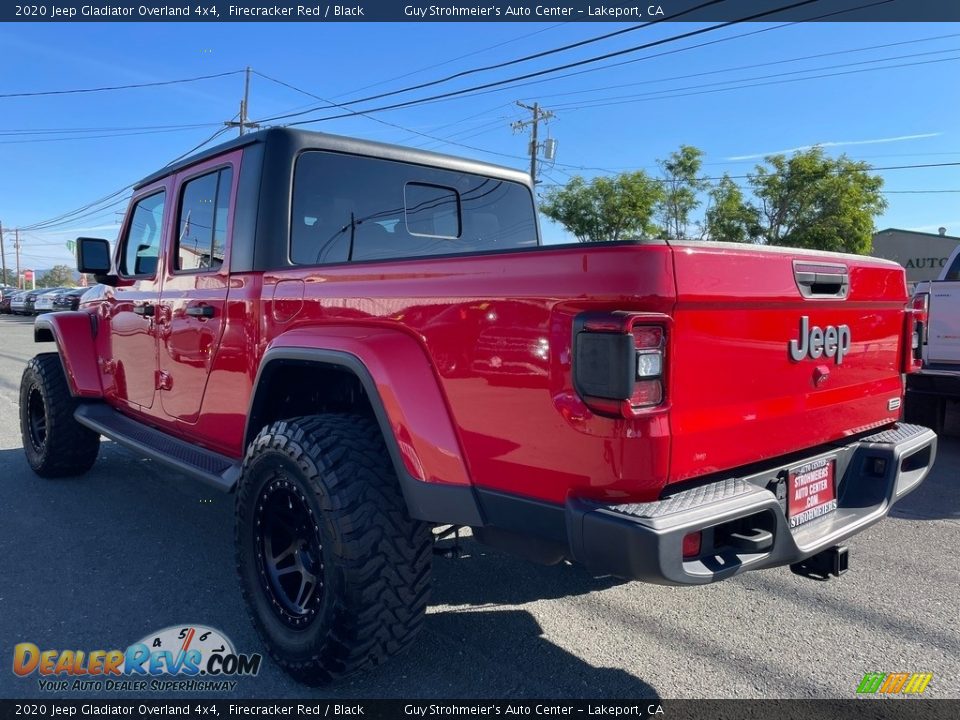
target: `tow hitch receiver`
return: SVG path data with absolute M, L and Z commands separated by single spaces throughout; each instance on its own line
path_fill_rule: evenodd
M 827 580 L 831 576 L 838 577 L 847 571 L 849 562 L 849 552 L 846 546 L 835 545 L 800 562 L 790 565 L 791 571 L 798 575 L 819 580 Z

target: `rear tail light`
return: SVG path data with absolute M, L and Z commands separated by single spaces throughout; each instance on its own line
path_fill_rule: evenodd
M 923 347 L 928 341 L 928 321 L 929 293 L 923 292 L 917 294 L 912 298 L 908 307 L 907 320 L 907 335 L 909 339 L 909 346 L 905 353 L 904 364 L 904 372 L 912 372 L 922 368 Z
M 664 331 L 662 326 L 650 325 L 633 325 L 632 332 L 636 353 L 636 379 L 634 390 L 629 399 L 632 408 L 645 408 L 660 405 L 663 401 Z
M 573 369 L 574 385 L 586 404 L 597 414 L 626 417 L 634 417 L 662 406 L 665 401 L 666 352 L 669 317 L 665 315 L 615 312 L 611 313 L 585 313 L 577 318 L 574 325 L 574 346 Z

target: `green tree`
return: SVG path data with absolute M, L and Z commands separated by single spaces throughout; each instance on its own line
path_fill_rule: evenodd
M 658 215 L 662 223 L 665 236 L 670 239 L 687 239 L 692 213 L 701 203 L 700 194 L 709 188 L 709 183 L 699 177 L 702 165 L 703 151 L 693 146 L 681 145 L 678 151 L 673 152 L 665 160 L 657 160 L 663 174 L 663 194 L 657 206 Z
M 660 231 L 653 222 L 654 211 L 663 194 L 662 186 L 641 170 L 610 177 L 597 177 L 588 182 L 576 175 L 566 186 L 549 190 L 539 209 L 548 217 L 562 224 L 581 242 L 596 242 L 638 239 L 657 235 Z
M 758 210 L 762 223 L 762 237 L 768 244 L 865 254 L 871 251 L 874 218 L 886 208 L 886 202 L 881 192 L 883 180 L 880 176 L 871 174 L 866 163 L 854 161 L 843 155 L 838 158 L 827 157 L 821 147 L 814 148 L 787 156 L 780 154 L 765 158 L 766 167 L 758 165 L 755 173 L 747 176 L 759 205 Z
M 0 279 L 0 285 L 17 286 L 17 279 L 15 269 L 8 268 L 5 275 Z
M 742 191 L 726 173 L 723 177 L 710 191 L 710 204 L 705 213 L 704 227 L 705 233 L 711 240 L 734 242 L 757 242 L 763 234 L 758 209 L 747 202 Z
M 71 286 L 74 284 L 73 277 L 73 271 L 68 265 L 57 265 L 38 277 L 37 282 L 37 287 L 52 287 Z

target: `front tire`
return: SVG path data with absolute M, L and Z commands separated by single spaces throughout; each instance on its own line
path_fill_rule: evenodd
M 79 401 L 71 395 L 60 357 L 57 353 L 44 353 L 36 356 L 28 362 L 22 376 L 20 391 L 20 423 L 23 446 L 28 463 L 35 473 L 46 478 L 83 475 L 94 465 L 99 451 L 100 435 L 75 421 L 74 413 Z
M 393 467 L 376 422 L 367 418 L 340 413 L 288 419 L 265 427 L 249 447 L 243 466 L 236 504 L 236 562 L 241 588 L 257 631 L 273 658 L 294 678 L 308 685 L 320 685 L 377 665 L 409 646 L 421 626 L 429 598 L 432 540 L 429 525 L 409 518 Z

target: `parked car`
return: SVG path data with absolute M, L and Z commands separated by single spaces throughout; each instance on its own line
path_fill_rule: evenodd
M 52 309 L 55 311 L 72 310 L 77 310 L 82 296 L 86 294 L 91 289 L 84 287 L 72 288 L 61 292 L 54 296 Z
M 41 294 L 42 290 L 30 290 L 25 296 L 23 314 L 30 315 L 35 314 L 35 304 L 38 296 Z
M 18 291 L 14 288 L 5 287 L 0 290 L 0 314 L 10 314 L 11 312 L 10 306 L 12 298 Z
M 109 286 L 101 284 L 97 284 L 89 288 L 80 296 L 78 309 L 84 309 L 89 308 L 97 304 L 106 299 L 111 299 L 113 296 L 113 288 Z
M 44 289 L 38 291 L 33 310 L 34 314 L 40 314 L 46 312 L 50 312 L 54 309 L 53 304 L 56 297 L 70 289 L 71 288 L 58 287 L 56 288 Z
M 24 291 L 19 291 L 11 296 L 10 311 L 12 314 L 19 315 L 23 315 L 27 314 L 26 305 L 26 300 L 30 291 Z

